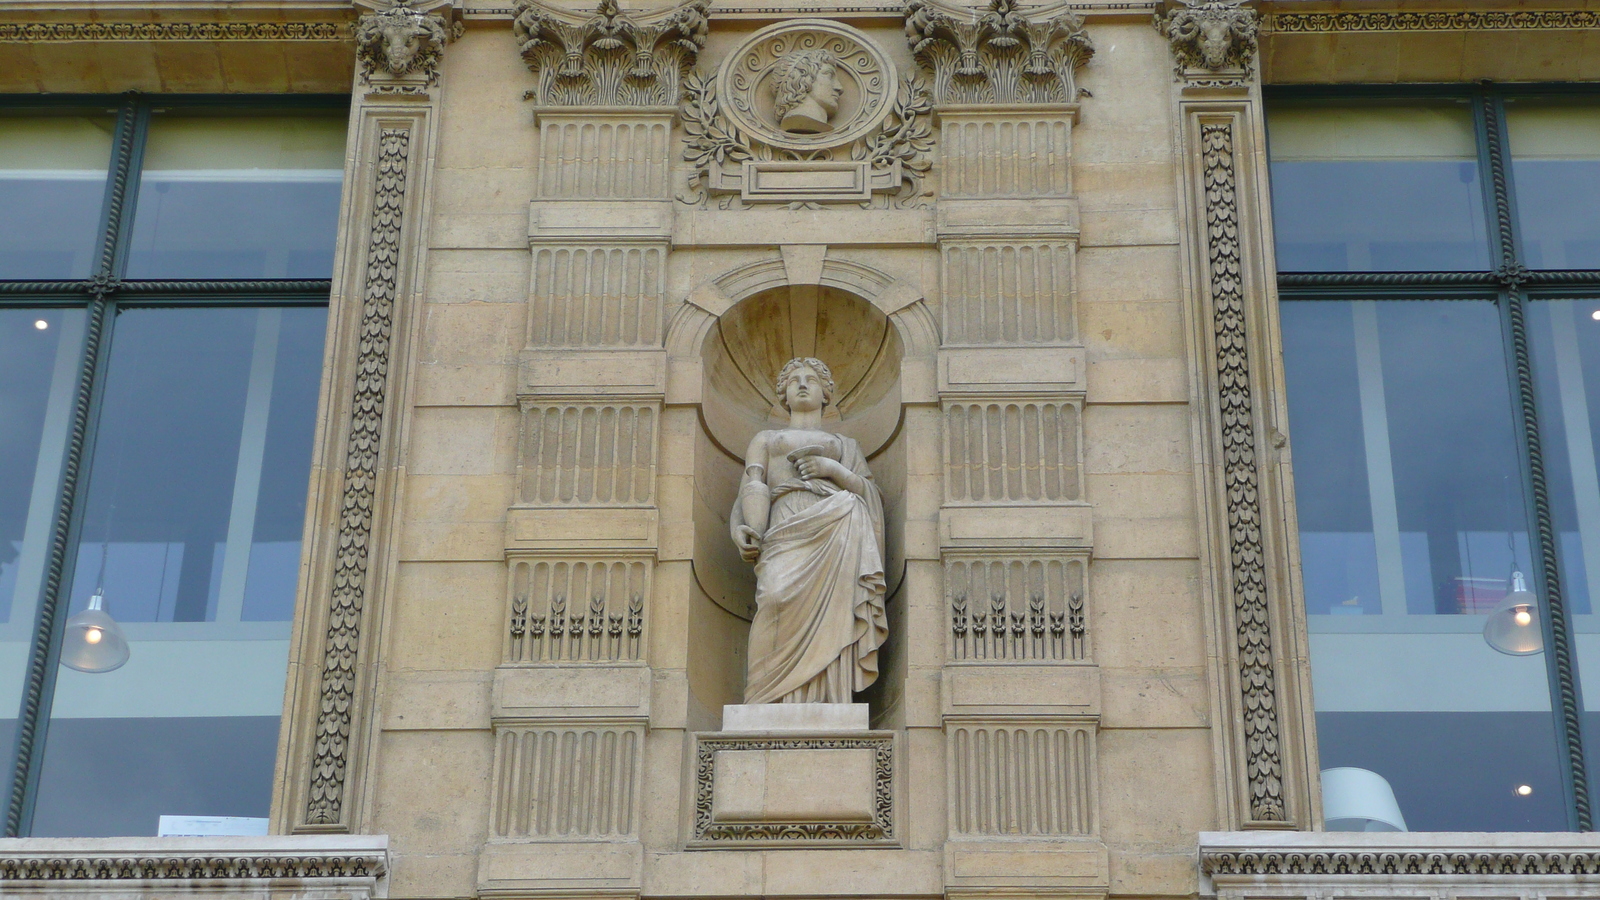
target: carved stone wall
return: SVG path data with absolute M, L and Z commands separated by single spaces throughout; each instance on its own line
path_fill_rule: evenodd
M 607 110 L 576 108 L 570 111 L 543 111 L 539 116 L 539 199 L 608 200 L 670 199 L 673 193 L 668 163 L 672 156 L 671 135 L 671 109 L 646 115 L 632 110 Z
M 540 506 L 623 506 L 650 505 L 654 497 L 659 406 L 653 403 L 627 402 L 546 403 L 527 401 L 523 406 L 521 459 L 519 464 L 520 502 Z
M 951 830 L 953 835 L 1041 835 L 1088 836 L 1097 831 L 1094 744 L 1095 723 L 1059 721 L 1031 717 L 1024 719 L 983 721 L 953 720 L 947 727 Z
M 1081 497 L 1079 454 L 1080 417 L 1078 404 L 1072 401 L 1025 398 L 946 402 L 945 413 L 947 497 L 954 502 L 1002 503 L 1075 501 Z
M 1071 197 L 1071 131 L 1076 112 L 1076 105 L 1014 105 L 1008 106 L 986 105 L 947 105 L 939 107 L 942 196 L 951 199 L 1001 197 Z
M 654 348 L 660 345 L 662 333 L 665 248 L 652 244 L 607 244 L 590 246 L 540 245 L 534 249 L 533 283 L 528 342 L 530 346 L 584 348 Z
M 943 343 L 948 346 L 1000 346 L 1020 344 L 1071 344 L 1076 338 L 1074 295 L 1075 240 L 988 240 L 951 238 L 941 242 L 942 280 L 946 292 L 942 320 Z
M 549 558 L 514 556 L 510 559 L 510 588 L 507 612 L 505 663 L 526 664 L 577 662 L 635 662 L 643 659 L 645 646 L 645 605 L 650 593 L 653 561 L 646 557 Z
M 507 723 L 498 724 L 495 734 L 494 795 L 492 802 L 492 837 L 549 840 L 585 840 L 631 836 L 637 833 L 644 726 L 600 723 Z
M 1012 556 L 947 554 L 944 569 L 945 588 L 949 606 L 949 658 L 952 662 L 1055 661 L 1084 661 L 1090 659 L 1085 601 L 1088 561 L 1085 554 Z

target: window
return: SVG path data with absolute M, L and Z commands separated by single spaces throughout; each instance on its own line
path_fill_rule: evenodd
M 143 98 L 10 99 L 0 115 L 0 474 L 0 711 L 0 745 L 12 754 L 3 776 L 7 836 L 119 836 L 264 832 L 287 667 L 343 169 L 346 99 Z
M 1600 748 L 1600 714 L 1584 707 L 1582 671 L 1600 673 L 1600 474 L 1594 448 L 1600 409 L 1600 96 L 1540 89 L 1483 87 L 1454 89 L 1282 90 L 1269 95 L 1268 137 L 1300 546 L 1327 824 L 1330 829 L 1448 831 L 1565 830 L 1591 827 L 1585 747 Z

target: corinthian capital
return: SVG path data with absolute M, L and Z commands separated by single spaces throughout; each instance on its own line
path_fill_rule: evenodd
M 905 32 L 917 62 L 933 73 L 933 98 L 935 103 L 1068 103 L 1077 101 L 1073 72 L 1093 57 L 1094 49 L 1080 16 L 1068 11 L 1047 19 L 1035 20 L 1023 13 L 1014 0 L 991 0 L 986 10 L 944 6 L 939 0 L 908 0 L 905 7 Z
M 1157 13 L 1154 20 L 1155 28 L 1168 38 L 1172 48 L 1178 77 L 1192 81 L 1199 80 L 1218 83 L 1244 81 L 1250 77 L 1257 48 L 1257 13 L 1244 5 L 1245 0 L 1176 0 L 1180 5 L 1165 14 Z
M 538 87 L 526 95 L 543 106 L 605 105 L 610 106 L 673 106 L 682 98 L 684 76 L 694 65 L 708 33 L 709 0 L 693 0 L 668 10 L 638 16 L 622 11 L 615 0 L 602 0 L 594 14 L 580 17 L 534 0 L 517 0 L 514 10 L 513 32 L 526 65 L 538 76 Z

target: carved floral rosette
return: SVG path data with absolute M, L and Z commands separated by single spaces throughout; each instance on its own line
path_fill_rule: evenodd
M 926 196 L 921 182 L 931 166 L 928 157 L 932 144 L 931 103 L 924 84 L 914 76 L 899 81 L 892 60 L 859 30 L 827 20 L 799 20 L 773 25 L 754 33 L 724 60 L 716 76 L 689 75 L 681 114 L 688 140 L 684 155 L 691 168 L 684 202 L 701 205 L 717 194 L 721 208 L 764 202 L 814 207 L 822 203 L 855 202 L 863 206 L 914 205 Z M 781 129 L 772 89 L 773 69 L 788 55 L 821 52 L 833 58 L 841 97 L 828 129 L 819 133 L 797 133 Z

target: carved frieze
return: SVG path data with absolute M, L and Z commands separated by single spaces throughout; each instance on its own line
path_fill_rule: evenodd
M 462 23 L 448 23 L 439 15 L 424 12 L 403 4 L 362 14 L 356 26 L 357 55 L 363 82 L 385 93 L 417 93 L 436 82 L 445 44 L 462 33 Z
M 1025 14 L 1016 0 L 991 0 L 985 12 L 945 5 L 935 0 L 908 0 L 905 7 L 905 33 L 917 62 L 933 73 L 932 99 L 936 104 L 1013 103 L 1074 103 L 1078 98 L 1074 72 L 1091 58 L 1095 50 L 1080 16 L 1070 11 L 1042 20 Z
M 539 558 L 513 557 L 511 564 L 505 659 L 509 664 L 543 664 L 581 662 L 610 663 L 639 661 L 644 655 L 645 599 L 649 597 L 652 566 L 647 558 Z
M 947 722 L 947 726 L 951 833 L 955 835 L 1051 835 L 1084 836 L 1096 833 L 1095 770 L 1095 721 L 1080 719 L 1003 719 Z
M 1006 555 L 950 555 L 945 562 L 945 587 L 949 612 L 948 659 L 953 662 L 971 663 L 1040 662 L 1082 662 L 1089 658 L 1085 593 L 1087 553 L 1071 555 L 1010 556 Z
M 514 8 L 513 30 L 522 58 L 538 78 L 538 86 L 524 95 L 544 107 L 577 106 L 673 106 L 681 99 L 684 75 L 694 66 L 708 34 L 709 0 L 694 0 L 662 11 L 637 15 L 621 10 L 616 0 L 602 0 L 594 13 L 586 16 L 533 0 L 518 0 Z
M 637 833 L 643 724 L 619 723 L 612 724 L 510 723 L 496 725 L 492 821 L 494 838 L 546 840 L 576 840 L 630 836 Z
M 969 504 L 1059 503 L 1076 501 L 1081 497 L 1080 468 L 1080 401 L 1076 399 L 999 399 L 946 401 L 944 415 L 947 502 Z
M 684 202 L 705 203 L 715 194 L 723 208 L 753 202 L 812 204 L 831 202 L 910 206 L 923 197 L 921 182 L 928 169 L 933 134 L 927 120 L 932 107 L 924 85 L 914 77 L 900 81 L 891 58 L 855 28 L 824 20 L 800 20 L 773 25 L 755 33 L 725 59 L 716 77 L 690 75 L 681 113 L 688 140 L 685 157 L 692 167 Z
M 1250 79 L 1257 50 L 1257 14 L 1241 0 L 1178 0 L 1179 6 L 1164 14 L 1157 12 L 1153 25 L 1169 40 L 1174 57 L 1177 77 L 1197 86 L 1232 86 Z

